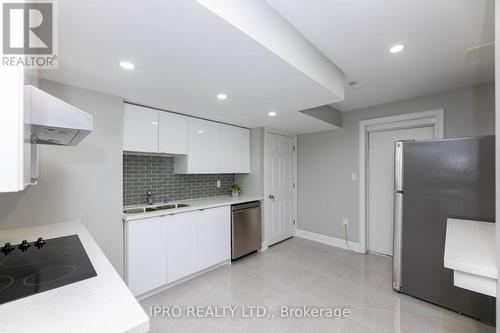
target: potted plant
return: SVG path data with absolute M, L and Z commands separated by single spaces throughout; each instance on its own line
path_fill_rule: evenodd
M 241 186 L 237 183 L 233 183 L 230 187 L 231 192 L 233 197 L 237 197 L 242 190 Z

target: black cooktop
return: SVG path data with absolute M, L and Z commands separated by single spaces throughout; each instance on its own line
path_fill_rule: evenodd
M 0 304 L 5 303 L 66 285 L 97 276 L 80 240 L 77 234 L 63 237 L 48 239 L 39 238 L 33 242 L 24 241 L 20 244 L 13 245 L 6 243 L 0 250 Z

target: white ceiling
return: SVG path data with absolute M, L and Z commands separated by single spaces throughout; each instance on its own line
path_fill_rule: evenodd
M 331 129 L 331 125 L 302 114 L 297 111 L 331 103 L 335 99 L 330 91 L 271 52 L 193 0 L 93 1 L 92 0 L 59 1 L 59 70 L 44 71 L 42 77 L 77 86 L 123 97 L 128 101 L 249 127 L 265 126 L 292 133 L 302 133 Z M 493 80 L 493 64 L 463 63 L 464 53 L 467 48 L 493 40 L 493 1 L 471 0 L 309 0 L 305 1 L 266 0 L 346 74 L 348 80 L 359 80 L 363 88 L 358 90 L 346 89 L 346 101 L 334 106 L 344 111 L 418 96 Z M 407 46 L 403 54 L 389 55 L 388 47 L 397 42 L 402 42 Z M 137 66 L 134 71 L 125 71 L 118 66 L 119 60 L 129 60 Z M 218 101 L 215 96 L 221 91 L 230 97 L 225 101 Z M 266 115 L 272 109 L 279 115 L 273 119 Z
M 484 63 L 474 62 L 464 63 L 464 56 L 467 49 L 482 44 L 494 41 L 494 0 L 486 0 L 313 0 L 301 1 L 279 0 L 266 0 L 346 74 L 346 81 L 356 80 L 362 85 L 361 89 L 346 88 L 346 100 L 333 106 L 343 111 L 348 111 L 472 85 L 494 81 L 494 66 L 493 59 Z M 405 49 L 401 54 L 389 54 L 388 49 L 396 43 L 404 43 Z
M 335 102 L 343 101 L 345 96 L 345 74 L 322 53 L 307 39 L 294 28 L 289 22 L 264 0 L 239 1 L 229 0 L 196 0 L 201 4 L 275 54 L 331 91 Z
M 59 2 L 59 70 L 43 71 L 44 78 L 123 97 L 128 101 L 229 123 L 250 127 L 266 126 L 291 133 L 299 133 L 330 129 L 331 125 L 297 112 L 299 110 L 333 102 L 336 97 L 333 93 L 274 54 L 252 39 L 193 0 L 179 0 L 157 1 L 153 0 L 131 1 L 116 0 L 106 1 L 72 0 Z M 119 60 L 129 60 L 137 66 L 134 71 L 126 71 L 118 66 Z M 216 94 L 222 91 L 228 95 L 227 101 L 216 100 Z M 274 109 L 278 115 L 271 119 L 267 113 Z

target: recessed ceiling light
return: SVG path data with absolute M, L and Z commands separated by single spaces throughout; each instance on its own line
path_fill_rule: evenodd
M 274 111 L 270 111 L 272 112 L 268 112 L 268 116 L 273 117 L 274 117 L 278 114 Z
M 158 122 L 152 122 L 152 125 L 158 125 Z
M 197 130 L 197 133 L 201 134 L 205 132 L 204 131 L 200 129 L 201 130 Z
M 397 44 L 395 45 L 390 48 L 390 52 L 393 53 L 398 53 L 402 51 L 403 51 L 404 47 L 404 45 L 402 44 Z
M 126 61 L 122 61 L 119 63 L 122 68 L 126 69 L 131 70 L 135 68 L 135 65 L 133 63 Z
M 217 99 L 221 100 L 225 100 L 227 99 L 227 95 L 223 93 L 219 93 L 218 95 L 217 93 Z

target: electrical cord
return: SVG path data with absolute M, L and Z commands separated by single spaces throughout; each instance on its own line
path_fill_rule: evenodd
M 357 254 L 364 255 L 367 253 L 364 253 L 351 249 L 347 239 L 347 224 L 344 224 L 344 237 L 347 248 L 349 250 L 352 252 L 356 253 Z

